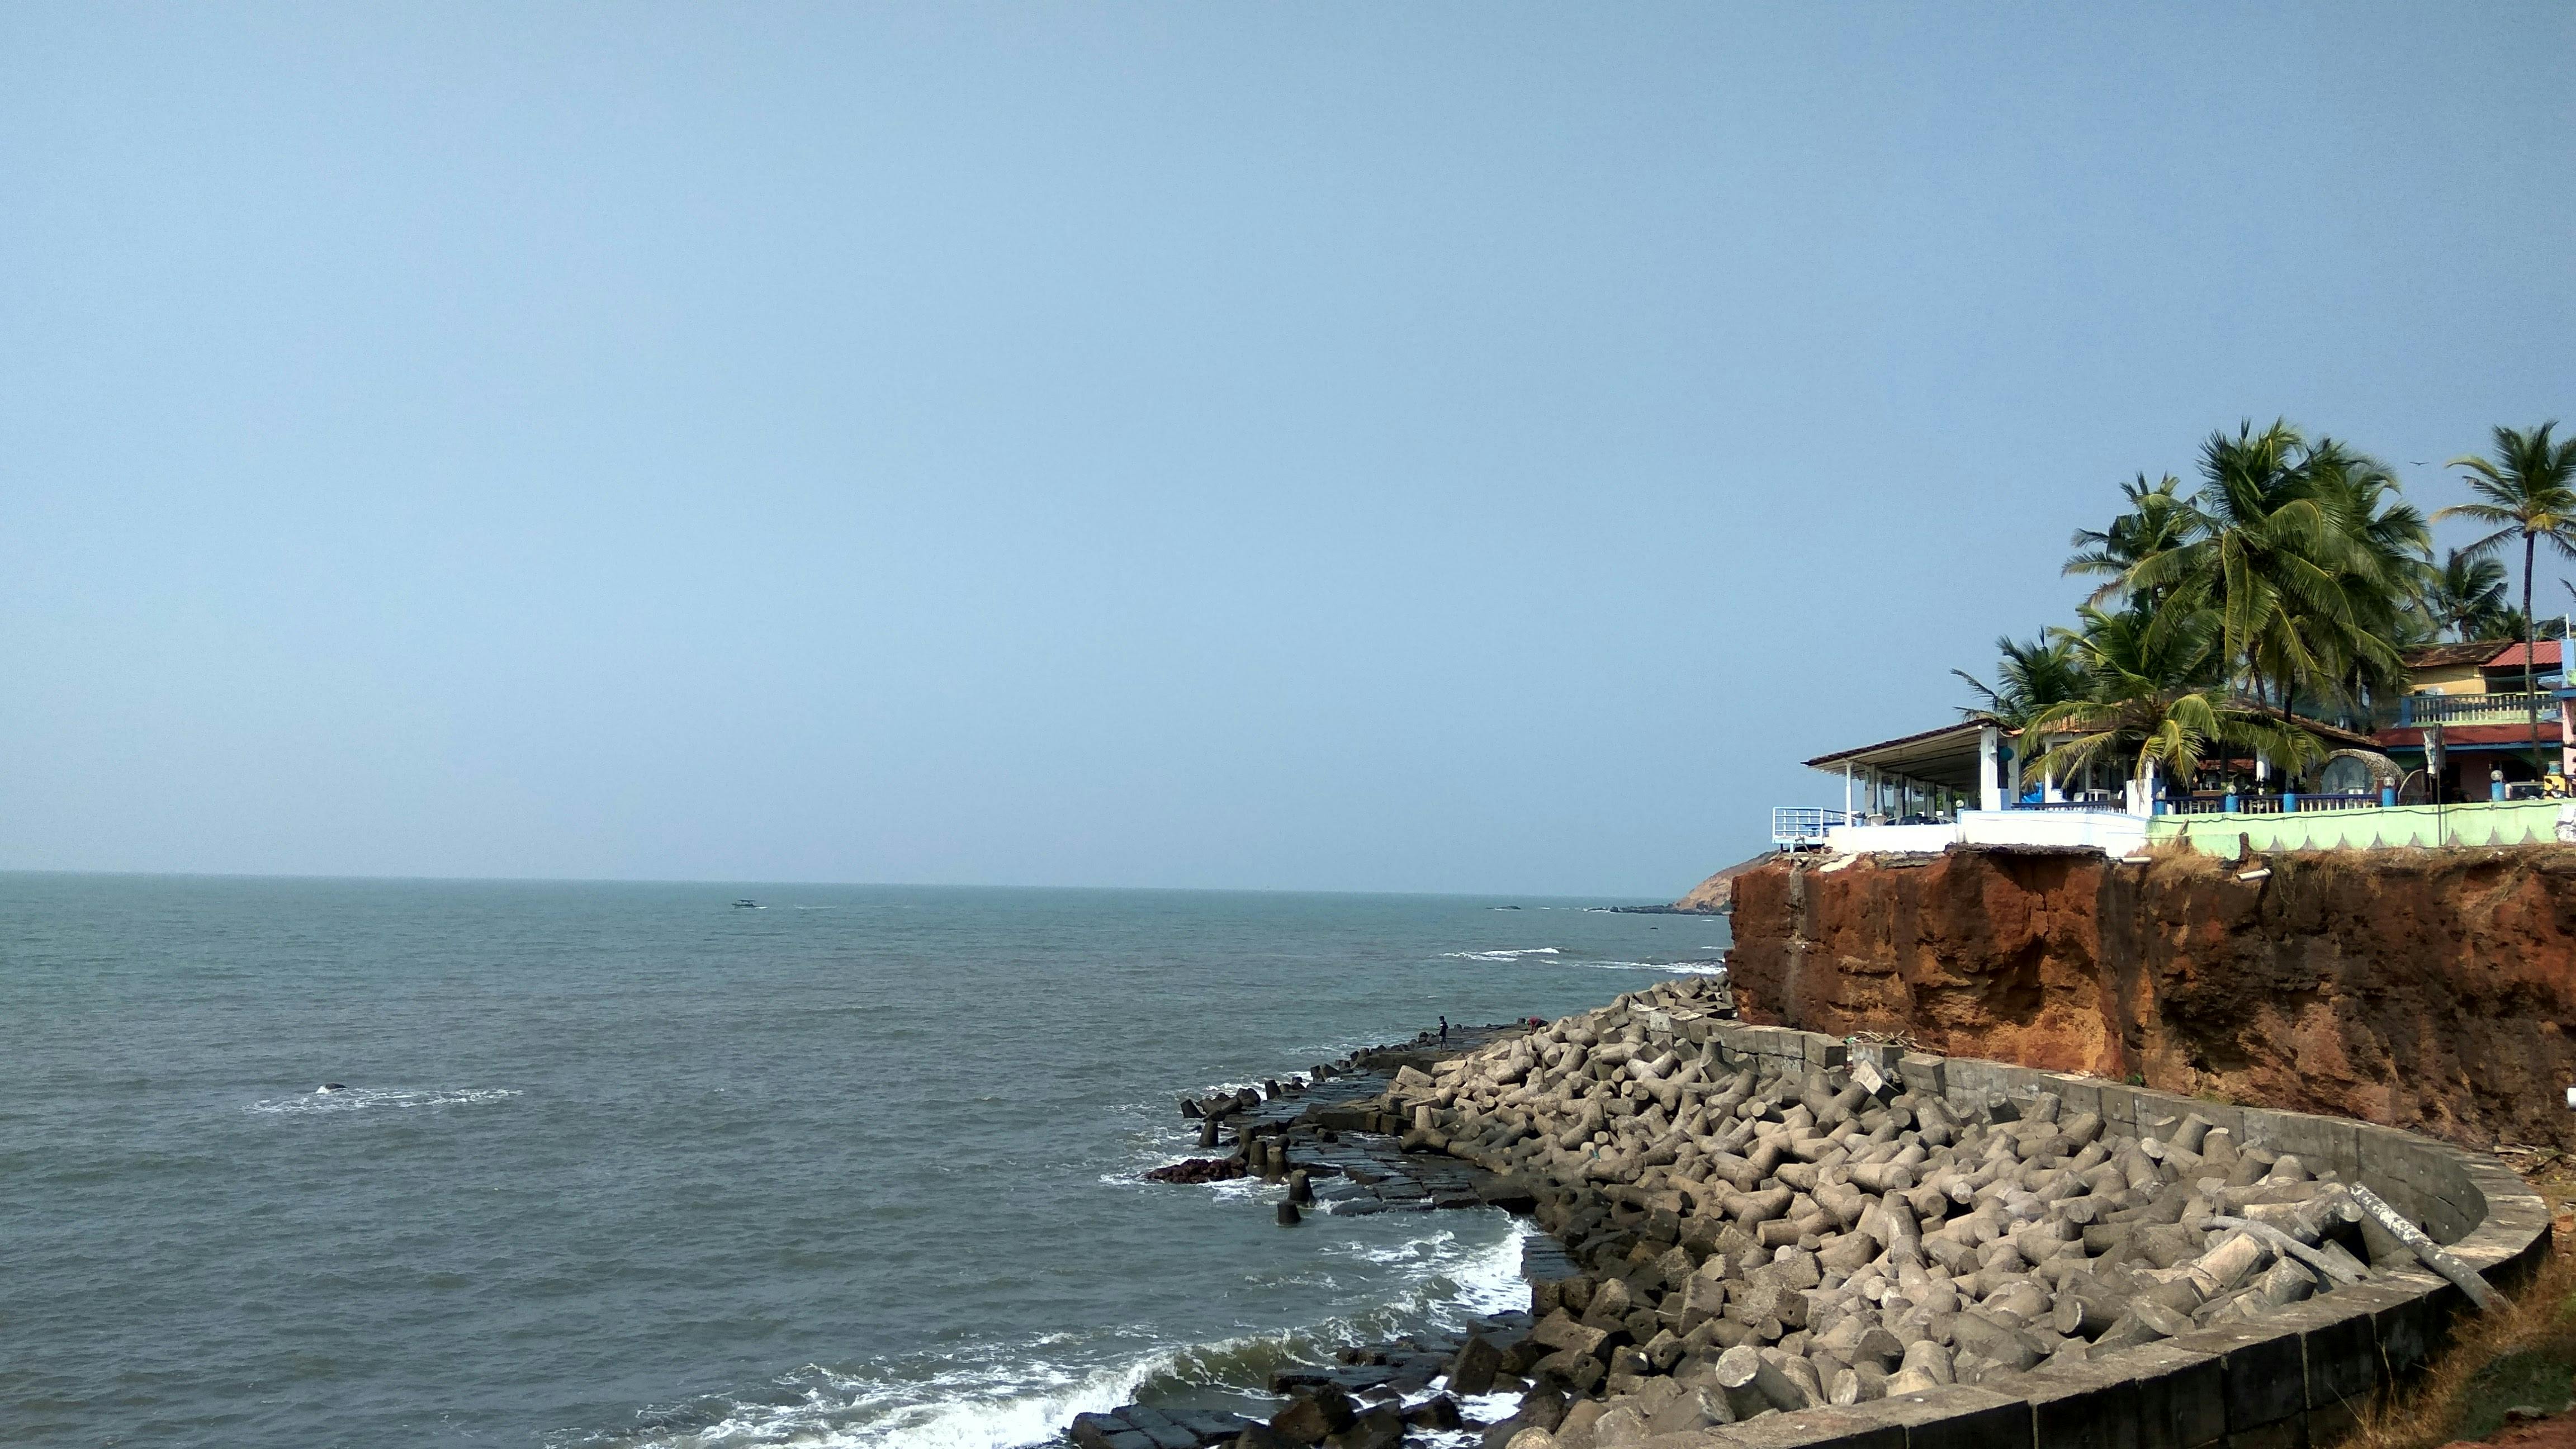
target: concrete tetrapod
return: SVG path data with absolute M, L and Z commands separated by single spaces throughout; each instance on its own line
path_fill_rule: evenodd
M 2365 1239 L 2358 1176 L 2382 1150 L 2425 1243 L 2478 1227 L 2477 1203 L 2505 1189 L 2469 1186 L 2438 1144 L 2353 1135 L 2378 1131 L 1986 1063 L 1933 1058 L 1714 1019 L 1691 984 L 1674 982 L 1401 1076 L 1373 1113 L 1407 1128 L 1407 1141 L 1530 1185 L 1535 1214 L 1574 1259 L 1577 1275 L 1535 1285 L 1532 1340 L 1509 1350 L 1513 1371 L 1543 1390 L 1633 1412 L 1650 1426 L 1688 1390 L 1739 1418 L 1857 1413 L 1887 1402 L 1980 1389 L 2013 1394 L 2026 1376 L 2175 1351 L 2215 1353 L 2223 1370 L 2269 1386 L 2247 1401 L 2250 1426 L 2305 1407 L 2298 1353 L 2309 1324 L 2338 1324 L 2317 1354 L 2343 1354 L 2357 1322 L 2391 1369 L 2418 1361 L 2423 1332 L 2395 1308 L 2421 1292 L 2380 1271 L 2422 1256 L 2397 1233 Z M 2472 1278 L 2538 1239 L 2517 1217 L 2473 1256 L 2439 1249 Z M 2292 1354 L 2284 1411 L 2278 1355 Z

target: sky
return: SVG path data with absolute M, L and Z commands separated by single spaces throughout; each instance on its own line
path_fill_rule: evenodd
M 901 5 L 22 5 L 0 6 L 0 869 L 1486 892 L 1667 898 L 1765 843 L 1770 806 L 1840 800 L 1800 759 L 1953 720 L 1999 636 L 2066 620 L 2083 587 L 2059 575 L 2070 531 L 2108 521 L 2123 479 L 2184 472 L 2211 430 L 2280 416 L 2388 459 L 2427 509 L 2463 496 L 2441 462 L 2576 407 L 2573 8 L 2553 6 Z

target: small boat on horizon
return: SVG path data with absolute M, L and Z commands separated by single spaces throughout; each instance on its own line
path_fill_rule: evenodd
M 766 909 L 755 900 L 748 898 L 741 898 L 732 902 L 733 908 Z

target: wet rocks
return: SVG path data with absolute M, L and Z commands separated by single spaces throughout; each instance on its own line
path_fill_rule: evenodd
M 1206 1445 L 1231 1443 L 1254 1424 L 1249 1420 L 1229 1414 L 1160 1411 L 1140 1406 L 1128 1406 L 1111 1413 L 1077 1414 L 1067 1434 L 1077 1449 L 1202 1449 Z
M 1143 1174 L 1144 1180 L 1161 1183 L 1199 1184 L 1231 1180 L 1247 1176 L 1249 1169 L 1240 1157 L 1224 1159 L 1194 1158 L 1150 1170 Z

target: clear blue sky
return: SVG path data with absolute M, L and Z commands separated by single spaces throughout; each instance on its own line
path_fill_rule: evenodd
M 1840 796 L 1797 759 L 1950 719 L 1994 638 L 2067 615 L 2066 534 L 2107 518 L 2120 479 L 2187 468 L 2211 428 L 2282 415 L 2394 460 L 2428 508 L 2458 496 L 2437 465 L 2505 424 L 2576 414 L 2569 6 L 1570 7 L 1478 5 L 42 5 L 0 11 L 0 867 L 1671 894 L 1759 845 L 1770 804 Z

